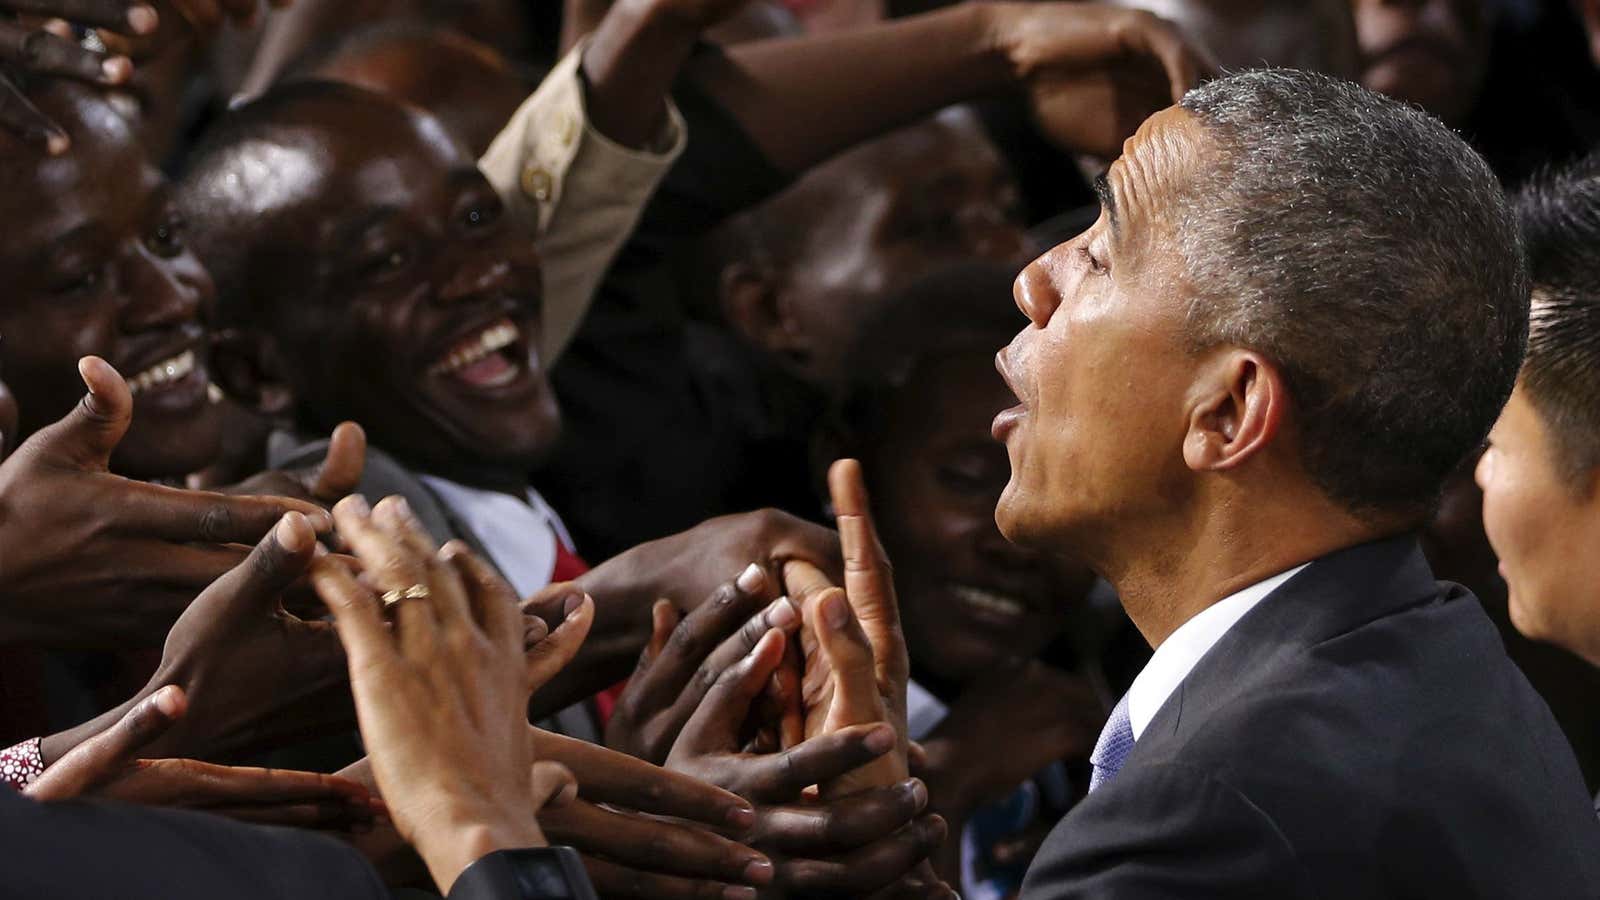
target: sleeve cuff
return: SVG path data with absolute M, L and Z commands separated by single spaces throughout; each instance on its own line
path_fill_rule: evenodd
M 41 750 L 41 739 L 36 737 L 0 751 L 0 779 L 20 793 L 44 772 Z

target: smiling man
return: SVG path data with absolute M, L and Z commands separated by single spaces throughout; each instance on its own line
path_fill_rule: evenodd
M 1111 582 L 1155 654 L 1113 713 L 1096 746 L 1090 794 L 1058 826 L 1030 870 L 1023 897 L 1584 897 L 1600 890 L 1600 832 L 1572 755 L 1547 708 L 1508 660 L 1495 630 L 1469 592 L 1435 581 L 1414 538 L 1449 472 L 1481 442 L 1513 386 L 1526 334 L 1527 288 L 1512 217 L 1489 169 L 1458 137 L 1427 115 L 1330 77 L 1286 70 L 1247 72 L 1210 83 L 1144 123 L 1100 185 L 1103 213 L 1089 230 L 1032 263 L 1013 290 L 1029 322 L 997 361 L 1021 404 L 996 418 L 993 433 L 1006 443 L 1013 473 L 995 513 L 1002 532 L 1023 546 L 1074 551 Z

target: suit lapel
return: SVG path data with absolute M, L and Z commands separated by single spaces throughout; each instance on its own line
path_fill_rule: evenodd
M 1213 713 L 1246 688 L 1307 649 L 1365 624 L 1423 603 L 1436 601 L 1442 593 L 1414 536 L 1408 535 L 1351 547 L 1316 560 L 1241 618 L 1203 657 L 1163 705 L 1130 753 L 1129 764 L 1138 756 L 1155 754 L 1170 740 L 1177 740 L 1209 719 Z

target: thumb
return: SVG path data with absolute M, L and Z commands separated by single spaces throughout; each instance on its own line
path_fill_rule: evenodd
M 739 745 L 738 737 L 740 728 L 748 718 L 752 705 L 782 661 L 786 638 L 782 630 L 768 630 L 745 657 L 723 671 L 705 695 L 693 714 L 683 728 L 673 749 L 675 755 L 681 747 L 690 754 L 723 753 L 735 751 Z
M 316 535 L 305 515 L 295 510 L 283 515 L 278 522 L 256 545 L 244 561 L 218 578 L 195 601 L 194 606 L 210 603 L 219 603 L 226 610 L 219 615 L 226 616 L 243 609 L 274 606 L 289 587 L 308 570 L 316 545 Z
M 36 800 L 61 800 L 82 796 L 109 780 L 137 759 L 140 751 L 168 730 L 186 711 L 186 698 L 182 689 L 169 684 L 134 706 L 107 730 L 85 741 L 66 754 L 30 785 L 24 793 Z
M 311 481 L 311 494 L 315 499 L 327 502 L 334 502 L 356 491 L 364 471 L 367 443 L 363 429 L 354 422 L 344 422 L 334 429 L 323 463 L 317 469 Z
M 122 377 L 104 360 L 95 356 L 85 356 L 79 362 L 79 373 L 88 391 L 76 407 L 66 417 L 41 431 L 28 442 L 46 455 L 84 469 L 103 471 L 107 469 L 111 455 L 127 431 L 132 419 L 132 395 Z

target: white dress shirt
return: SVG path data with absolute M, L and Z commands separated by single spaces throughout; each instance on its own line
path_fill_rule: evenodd
M 571 553 L 573 549 L 571 539 L 560 519 L 536 491 L 528 489 L 525 501 L 501 492 L 471 487 L 431 475 L 420 475 L 422 480 L 479 541 L 493 563 L 520 596 L 527 597 L 550 584 L 556 562 L 558 541 Z
M 1161 707 L 1206 653 L 1246 614 L 1280 586 L 1309 565 L 1305 563 L 1252 585 L 1221 600 L 1198 613 L 1173 632 L 1155 651 L 1148 663 L 1135 679 L 1128 690 L 1128 715 L 1133 736 L 1136 741 Z

